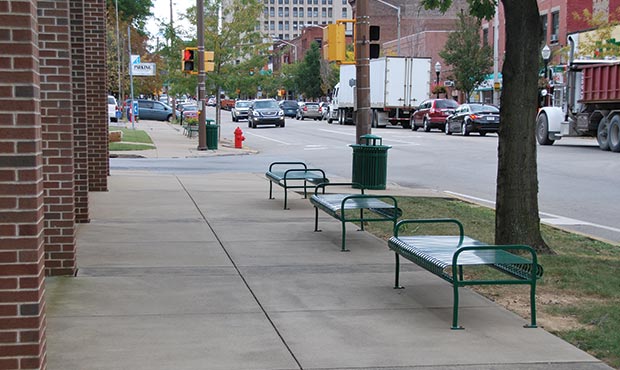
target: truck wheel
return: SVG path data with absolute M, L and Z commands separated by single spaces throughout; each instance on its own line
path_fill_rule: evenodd
M 546 113 L 542 113 L 537 117 L 536 128 L 536 138 L 539 145 L 552 145 L 555 140 L 549 139 L 548 130 L 548 119 Z
M 609 149 L 613 152 L 620 152 L 620 115 L 615 115 L 611 120 L 609 125 L 608 138 Z
M 339 125 L 343 125 L 344 123 L 345 118 L 344 117 L 345 113 L 344 110 L 339 110 L 338 113 L 338 121 Z
M 601 150 L 607 151 L 610 150 L 609 133 L 610 135 L 610 123 L 607 118 L 603 118 L 599 123 L 597 130 L 597 141 Z M 612 118 L 612 122 L 618 117 L 617 115 Z

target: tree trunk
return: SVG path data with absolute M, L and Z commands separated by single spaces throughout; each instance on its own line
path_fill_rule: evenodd
M 499 135 L 495 237 L 496 244 L 528 244 L 540 253 L 553 253 L 543 240 L 540 231 L 540 223 L 538 203 L 538 186 L 535 129 L 535 121 L 538 93 L 537 87 L 540 52 L 542 45 L 542 28 L 536 0 L 502 0 L 506 23 L 506 51 L 502 74 L 503 78 L 503 86 L 501 98 L 501 122 Z

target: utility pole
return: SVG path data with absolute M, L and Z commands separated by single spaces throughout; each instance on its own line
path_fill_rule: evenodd
M 199 111 L 198 124 L 199 131 L 198 132 L 198 150 L 207 150 L 206 139 L 206 117 L 205 94 L 205 81 L 204 40 L 204 0 L 197 0 L 197 34 L 198 68 L 198 107 Z
M 371 133 L 370 122 L 370 94 L 369 71 L 370 50 L 369 49 L 369 33 L 370 19 L 368 14 L 369 0 L 356 0 L 356 21 L 355 25 L 356 29 L 355 49 L 356 69 L 356 93 L 357 101 L 356 124 L 356 143 L 361 144 L 360 137 Z

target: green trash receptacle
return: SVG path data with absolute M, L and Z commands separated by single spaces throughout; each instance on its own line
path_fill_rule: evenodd
M 387 152 L 392 146 L 382 145 L 382 138 L 378 136 L 368 134 L 360 137 L 361 144 L 354 144 L 350 145 L 353 149 L 352 178 L 352 182 L 361 184 L 365 188 L 369 189 L 382 190 L 386 188 L 387 176 Z
M 206 119 L 206 141 L 207 149 L 214 150 L 218 149 L 218 136 L 219 125 L 214 123 L 216 122 L 211 119 Z

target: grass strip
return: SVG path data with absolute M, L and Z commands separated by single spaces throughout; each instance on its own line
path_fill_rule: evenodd
M 153 142 L 149 135 L 143 130 L 138 130 L 127 128 L 118 128 L 113 131 L 122 131 L 123 135 L 122 138 L 122 142 L 109 142 L 109 151 L 135 151 L 144 150 L 155 149 Z
M 544 267 L 545 273 L 537 288 L 537 311 L 540 324 L 547 330 L 598 358 L 614 368 L 620 368 L 620 247 L 542 224 L 541 231 L 544 239 L 557 255 L 539 255 L 539 263 Z M 495 210 L 451 198 L 397 197 L 398 205 L 403 211 L 403 218 L 456 218 L 462 222 L 467 235 L 490 244 L 494 243 Z M 473 289 L 529 319 L 529 304 L 526 291 L 514 286 L 486 286 Z M 429 235 L 434 233 L 453 234 L 459 232 L 444 225 L 407 225 L 409 230 L 401 228 L 401 235 L 420 233 Z M 386 240 L 393 234 L 390 223 L 372 222 L 365 226 L 366 230 Z M 486 269 L 475 270 L 474 274 L 487 274 Z

